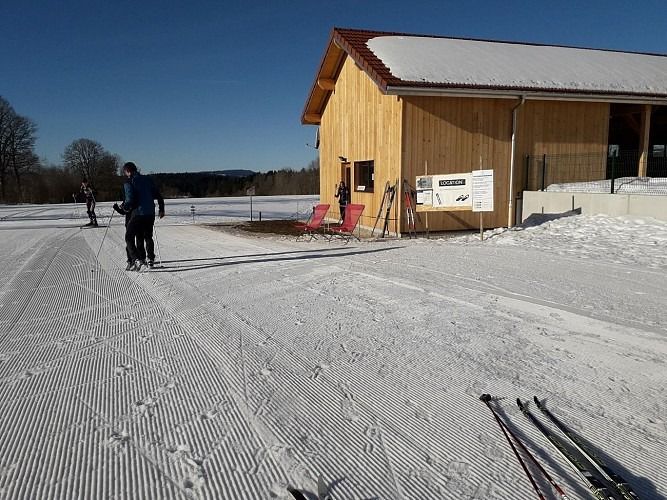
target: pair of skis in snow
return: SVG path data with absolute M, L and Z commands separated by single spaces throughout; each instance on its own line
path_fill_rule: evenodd
M 562 438 L 555 434 L 533 415 L 524 403 L 517 397 L 517 406 L 528 419 L 545 437 L 570 466 L 584 483 L 595 498 L 602 500 L 635 500 L 639 498 L 626 481 L 608 467 L 598 455 L 588 447 L 584 441 L 559 419 L 548 410 L 535 395 L 534 402 L 543 415 L 560 430 L 566 441 L 578 451 L 580 456 L 573 453 L 565 444 Z M 493 399 L 489 394 L 483 394 L 480 398 L 492 412 L 522 466 L 539 498 L 545 498 L 510 438 L 510 435 L 525 454 L 536 466 L 563 499 L 568 498 L 562 489 L 544 469 L 516 436 L 500 418 L 490 404 Z M 611 485 L 611 490 L 597 477 L 596 472 Z
M 318 477 L 317 500 L 333 500 L 329 494 L 329 489 L 322 476 L 321 475 Z M 307 497 L 304 491 L 292 487 L 288 487 L 288 492 L 297 500 L 310 500 L 312 496 Z

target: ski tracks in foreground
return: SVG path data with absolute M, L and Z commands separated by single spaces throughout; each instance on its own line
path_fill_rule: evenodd
M 424 265 L 440 271 L 439 260 L 403 245 L 329 245 L 268 241 L 213 233 L 204 239 L 197 227 L 160 228 L 163 259 L 182 260 L 160 273 L 126 273 L 121 270 L 123 254 L 122 227 L 111 227 L 99 263 L 93 261 L 103 233 L 90 230 L 58 235 L 44 231 L 50 239 L 25 266 L 15 266 L 15 277 L 2 283 L 0 386 L 0 495 L 15 498 L 137 497 L 146 498 L 286 498 L 288 484 L 312 490 L 319 473 L 324 473 L 336 499 L 489 498 L 529 497 L 531 492 L 478 400 L 481 392 L 514 395 L 551 394 L 558 407 L 580 418 L 567 418 L 605 449 L 612 436 L 609 454 L 628 466 L 630 482 L 653 471 L 655 485 L 667 482 L 652 461 L 660 458 L 661 414 L 648 423 L 629 413 L 632 406 L 652 413 L 660 409 L 632 395 L 642 382 L 660 387 L 660 374 L 628 376 L 625 372 L 648 366 L 661 368 L 646 346 L 657 345 L 655 327 L 629 331 L 634 318 L 617 312 L 627 323 L 616 323 L 612 316 L 578 315 L 575 307 L 543 288 L 532 296 L 516 281 L 512 290 L 501 290 L 471 271 L 461 255 L 446 255 L 460 273 L 424 272 Z M 576 494 L 584 494 L 557 460 L 547 460 L 546 467 Z M 539 437 L 508 403 L 505 415 L 538 447 Z M 617 350 L 612 367 L 600 348 Z M 417 265 L 413 252 L 426 262 Z

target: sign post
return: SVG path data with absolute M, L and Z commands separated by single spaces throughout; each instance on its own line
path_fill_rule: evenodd
M 250 186 L 246 191 L 246 195 L 250 195 L 250 221 L 253 221 L 253 216 L 252 199 L 253 195 L 255 195 L 256 190 L 255 186 Z
M 487 169 L 485 170 L 472 171 L 472 212 L 480 212 L 480 239 L 483 240 L 483 212 L 494 211 L 493 182 L 493 169 Z

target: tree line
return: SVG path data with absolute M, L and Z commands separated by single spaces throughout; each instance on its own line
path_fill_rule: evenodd
M 97 201 L 121 200 L 123 179 L 120 171 L 123 161 L 119 155 L 109 152 L 97 141 L 86 138 L 77 139 L 67 146 L 62 155 L 62 164 L 48 164 L 36 156 L 35 149 L 38 128 L 34 121 L 17 113 L 7 100 L 0 96 L 0 203 L 65 203 L 75 201 L 82 180 L 86 178 L 93 187 Z M 299 170 L 287 169 L 257 173 L 248 171 L 243 175 L 220 172 L 211 172 L 151 174 L 164 197 L 212 197 L 245 195 L 248 189 L 254 187 L 256 195 L 307 194 L 319 194 L 319 160 L 313 160 L 308 166 Z
M 319 160 L 313 160 L 307 167 L 300 170 L 285 169 L 260 173 L 248 172 L 244 174 L 219 172 L 171 173 L 161 173 L 151 175 L 164 197 L 170 198 L 185 197 L 205 197 L 238 196 L 245 195 L 250 188 L 254 188 L 255 195 L 268 195 L 319 194 Z

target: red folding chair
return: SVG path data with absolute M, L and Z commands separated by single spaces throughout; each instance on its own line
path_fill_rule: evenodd
M 358 237 L 354 235 L 354 231 L 359 221 L 361 215 L 365 207 L 363 204 L 348 204 L 345 210 L 344 220 L 340 225 L 329 227 L 330 239 L 334 236 L 339 236 L 345 240 L 347 244 L 351 238 L 355 238 L 360 241 Z
M 297 238 L 298 241 L 302 236 L 309 235 L 311 240 L 316 237 L 316 233 L 321 227 L 324 219 L 329 209 L 330 205 L 328 204 L 319 204 L 315 206 L 314 205 L 312 213 L 309 219 L 306 223 L 298 223 L 295 225 L 296 229 L 301 230 L 301 234 Z

